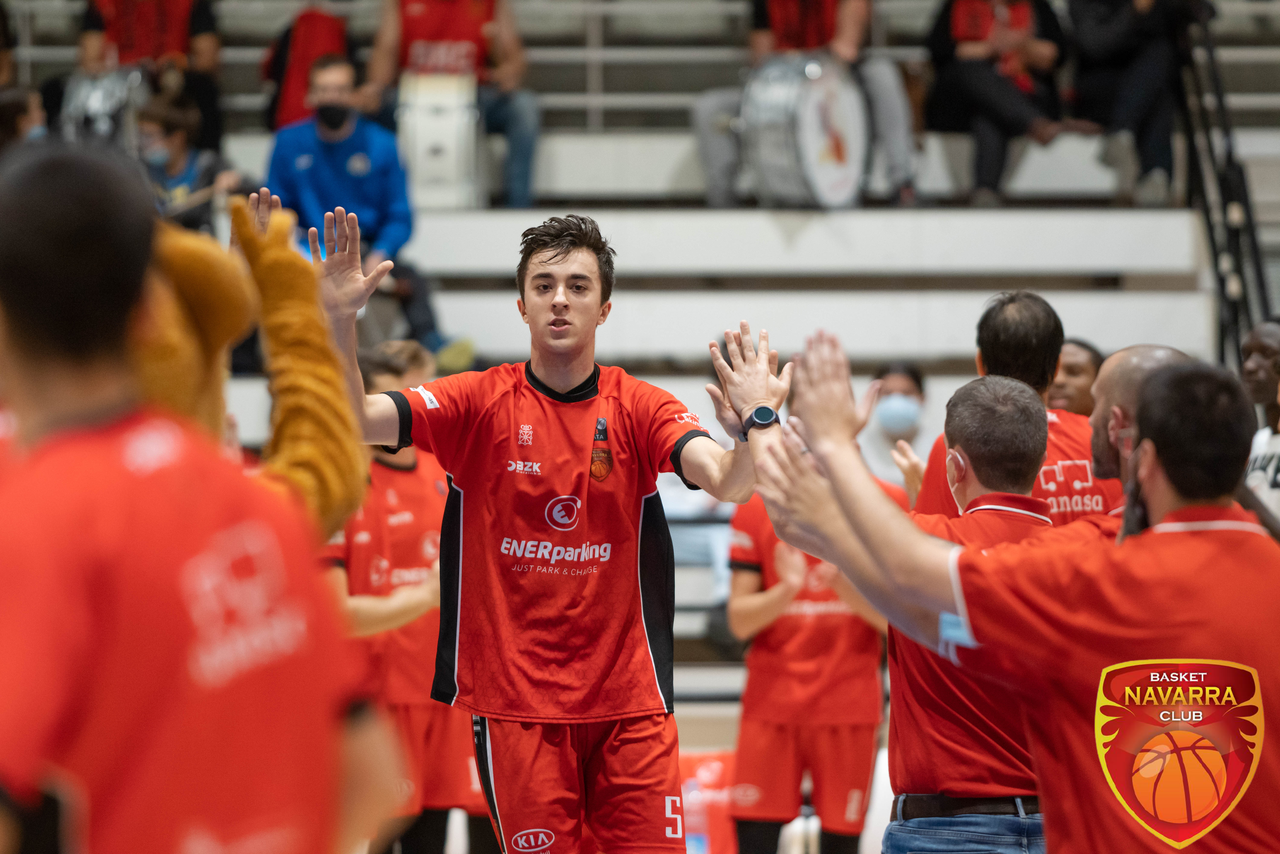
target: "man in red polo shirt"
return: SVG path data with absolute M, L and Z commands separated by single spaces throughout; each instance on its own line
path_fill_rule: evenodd
M 24 452 L 0 483 L 0 584 L 0 798 L 0 850 L 13 850 L 13 816 L 36 805 L 40 790 L 64 791 L 64 846 L 104 853 L 265 849 L 301 854 L 340 849 L 339 813 L 360 791 L 341 787 L 342 765 L 371 746 L 360 734 L 343 745 L 343 721 L 351 701 L 335 611 L 315 576 L 316 535 L 302 508 L 255 482 L 192 425 L 138 406 L 140 391 L 126 343 L 138 310 L 152 245 L 154 209 L 143 185 L 109 155 L 54 147 L 11 155 L 0 172 L 0 216 L 23 227 L 0 230 L 0 376 Z
M 602 849 L 612 852 L 684 850 L 684 827 L 673 703 L 674 559 L 655 479 L 670 470 L 720 500 L 748 501 L 755 481 L 754 456 L 779 439 L 776 408 L 786 399 L 790 368 L 775 376 L 765 331 L 757 351 L 747 326 L 726 335 L 728 360 L 713 343 L 718 419 L 736 439 L 733 450 L 723 449 L 702 430 L 696 416 L 670 394 L 594 361 L 596 331 L 612 311 L 613 251 L 589 217 L 552 218 L 523 234 L 516 306 L 532 332 L 530 361 L 446 378 L 411 389 L 359 400 L 366 442 L 432 451 L 450 476 L 441 540 L 441 623 L 432 698 L 474 714 L 477 762 L 496 831 L 505 851 L 577 850 L 585 824 Z M 326 222 L 327 250 L 354 257 L 349 278 L 327 294 L 335 337 L 346 351 L 353 352 L 355 314 L 377 282 L 358 267 L 358 225 L 340 210 Z
M 976 679 L 891 626 L 889 630 L 889 673 L 891 700 L 889 750 L 890 777 L 896 797 L 882 847 L 887 854 L 918 851 L 926 844 L 934 851 L 968 851 L 978 835 L 990 852 L 1014 854 L 1044 851 L 1043 833 L 1029 746 L 1016 695 L 1007 689 Z M 958 390 L 948 402 L 945 425 L 950 489 L 966 510 L 960 519 L 908 513 L 918 528 L 935 537 L 980 548 L 1018 542 L 1052 530 L 1046 503 L 1029 495 L 1043 462 L 1048 431 L 1041 400 L 1026 384 L 1003 377 L 981 377 Z M 829 487 L 812 468 L 786 466 L 790 484 L 784 494 L 767 483 L 760 485 L 771 512 L 788 533 L 802 527 L 802 536 L 854 578 L 869 557 L 837 509 Z
M 736 823 L 739 854 L 775 854 L 782 826 L 800 814 L 802 777 L 807 770 L 813 782 L 812 802 L 822 823 L 821 849 L 828 854 L 856 852 L 869 796 L 883 696 L 879 676 L 884 622 L 833 565 L 813 558 L 780 541 L 758 495 L 733 514 L 730 561 L 733 577 L 727 612 L 729 628 L 741 641 L 752 640 L 746 659 L 748 677 L 743 697 L 730 809 Z
M 1280 591 L 1280 547 L 1231 499 L 1246 466 L 1253 429 L 1253 410 L 1238 380 L 1221 369 L 1199 364 L 1170 365 L 1148 375 L 1139 394 L 1132 503 L 1140 530 L 1116 546 L 1100 544 L 1050 548 L 1027 545 L 984 552 L 955 546 L 921 534 L 879 493 L 849 439 L 858 426 L 837 341 L 820 333 L 806 352 L 796 378 L 796 395 L 812 455 L 830 478 L 842 512 L 871 557 L 853 579 L 863 594 L 917 642 L 953 653 L 962 667 L 998 679 L 1022 696 L 1050 849 L 1067 854 L 1102 851 L 1165 852 L 1171 846 L 1218 854 L 1274 851 L 1280 820 L 1272 805 L 1280 792 L 1280 750 L 1263 729 L 1264 709 L 1280 702 L 1280 652 L 1265 640 Z M 809 465 L 797 448 L 788 448 L 788 464 Z
M 1022 380 L 1045 399 L 1055 375 L 1063 343 L 1063 329 L 1055 310 L 1042 298 L 1028 290 L 1000 294 L 991 300 L 978 323 L 976 364 L 979 375 L 996 375 Z M 1049 433 L 1046 458 L 1031 496 L 1048 501 L 1052 521 L 1057 526 L 1087 515 L 1106 513 L 1123 504 L 1123 490 L 1119 481 L 1100 476 L 1091 465 L 1091 434 L 1089 418 L 1061 410 L 1047 410 Z M 956 517 L 961 514 L 948 487 L 946 475 L 947 447 L 940 436 L 931 449 L 915 508 L 918 512 Z

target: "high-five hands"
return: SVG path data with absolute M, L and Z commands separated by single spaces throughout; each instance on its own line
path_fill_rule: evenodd
M 339 207 L 332 213 L 326 213 L 324 221 L 324 257 L 321 261 L 319 234 L 316 228 L 309 229 L 308 238 L 322 298 L 327 313 L 332 317 L 351 318 L 366 304 L 370 296 L 394 266 L 392 260 L 383 261 L 366 277 L 363 272 L 360 250 L 360 230 L 357 216 Z
M 777 410 L 786 401 L 791 383 L 792 365 L 788 364 L 778 372 L 778 352 L 770 350 L 767 330 L 761 330 L 758 349 L 754 346 L 749 324 L 742 320 L 739 331 L 726 330 L 724 354 L 716 342 L 710 342 L 711 356 L 720 384 L 707 384 L 706 389 L 716 405 L 717 420 L 730 436 L 737 438 L 741 433 L 743 421 L 750 410 L 760 406 L 769 406 Z
M 879 383 L 873 383 L 861 406 L 856 406 L 851 387 L 848 362 L 835 336 L 821 331 L 809 339 L 804 354 L 795 360 L 796 364 L 792 411 L 800 418 L 804 442 L 817 453 L 820 445 L 850 444 L 867 423 L 879 389 Z

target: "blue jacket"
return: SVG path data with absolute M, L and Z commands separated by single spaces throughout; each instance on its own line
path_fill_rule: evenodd
M 409 239 L 412 229 L 412 211 L 408 200 L 406 175 L 400 161 L 395 136 L 379 125 L 364 118 L 358 118 L 354 131 L 347 139 L 336 143 L 323 142 L 319 137 L 314 118 L 285 126 L 277 134 L 266 184 L 281 200 L 283 207 L 295 211 L 302 230 L 313 227 L 323 231 L 323 215 L 339 206 L 358 215 L 362 237 L 374 249 L 392 259 Z

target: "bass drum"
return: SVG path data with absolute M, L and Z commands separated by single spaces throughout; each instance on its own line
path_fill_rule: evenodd
M 871 151 L 870 117 L 865 95 L 845 64 L 823 52 L 778 54 L 765 61 L 750 75 L 744 93 L 741 117 L 745 163 L 753 174 L 758 201 L 766 207 L 821 207 L 829 210 L 857 205 L 869 167 Z

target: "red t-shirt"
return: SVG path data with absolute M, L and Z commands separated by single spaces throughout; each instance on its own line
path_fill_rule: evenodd
M 8 474 L 0 488 L 0 585 L 0 786 L 18 798 L 29 799 L 52 774 L 69 781 L 78 796 L 66 802 L 79 815 L 69 824 L 84 833 L 71 847 L 99 852 L 265 850 L 305 854 L 332 849 L 338 803 L 340 719 L 349 701 L 336 612 L 315 571 L 316 535 L 300 507 L 248 478 L 197 430 L 166 416 L 141 412 L 102 426 L 64 431 L 40 444 Z
M 1022 696 L 1045 814 L 1048 849 L 1066 854 L 1168 852 L 1172 844 L 1207 854 L 1274 851 L 1280 835 L 1280 740 L 1263 730 L 1264 712 L 1280 708 L 1280 648 L 1274 639 L 1280 588 L 1280 548 L 1248 512 L 1235 508 L 1192 507 L 1167 515 L 1162 523 L 1115 546 L 1099 543 L 1072 548 L 1006 547 L 986 553 L 956 550 L 952 563 L 961 619 L 981 647 L 957 652 L 962 664 L 1016 686 Z
M 1092 471 L 1092 432 L 1088 418 L 1061 410 L 1048 410 L 1048 437 L 1045 461 L 1031 495 L 1049 503 L 1049 515 L 1055 525 L 1061 525 L 1087 515 L 1106 513 L 1124 504 L 1123 486 L 1118 480 L 1094 478 Z M 946 475 L 946 444 L 944 436 L 939 436 L 931 449 L 915 509 L 918 513 L 958 518 L 959 511 L 948 486 Z
M 775 621 L 754 636 L 746 658 L 748 677 L 742 700 L 743 719 L 794 724 L 874 724 L 880 720 L 883 695 L 879 675 L 881 645 L 879 633 L 857 615 L 813 571 L 820 560 L 806 555 L 810 570 L 805 588 Z M 763 590 L 778 584 L 774 550 L 779 541 L 759 495 L 754 495 L 749 502 L 737 508 L 731 523 L 730 568 L 761 573 Z
M 890 715 L 889 752 L 891 785 L 896 794 L 941 794 L 962 798 L 1028 796 L 1036 794 L 1036 783 L 1018 697 L 1001 685 L 974 677 L 891 627 L 889 631 Z M 1012 494 L 992 493 L 974 500 L 958 520 L 936 515 L 911 514 L 918 528 L 933 536 L 979 549 L 1012 542 L 1052 530 L 1044 501 Z
M 451 478 L 441 537 L 441 623 L 433 698 L 480 715 L 514 720 L 580 722 L 671 712 L 675 559 L 655 480 L 660 471 L 679 471 L 679 456 L 688 439 L 707 435 L 687 408 L 667 392 L 632 378 L 616 367 L 600 367 L 581 386 L 563 395 L 536 379 L 526 362 L 447 377 L 413 390 L 390 393 L 401 414 L 401 440 L 433 453 Z
M 377 493 L 384 510 L 389 541 L 388 549 L 389 570 L 386 593 L 405 585 L 422 583 L 439 556 L 440 528 L 447 495 L 447 476 L 432 455 L 420 451 L 411 469 L 398 469 L 374 460 L 369 491 Z M 385 647 L 385 681 L 381 695 L 388 704 L 429 704 L 440 623 L 440 609 L 432 609 L 427 614 L 400 628 L 386 633 Z
M 399 61 L 401 69 L 420 74 L 472 74 L 482 77 L 488 66 L 488 39 L 484 30 L 494 20 L 495 0 L 400 0 L 401 32 Z
M 756 10 L 754 28 L 767 28 L 774 34 L 776 50 L 809 50 L 826 46 L 835 34 L 837 10 L 840 0 L 755 0 Z

